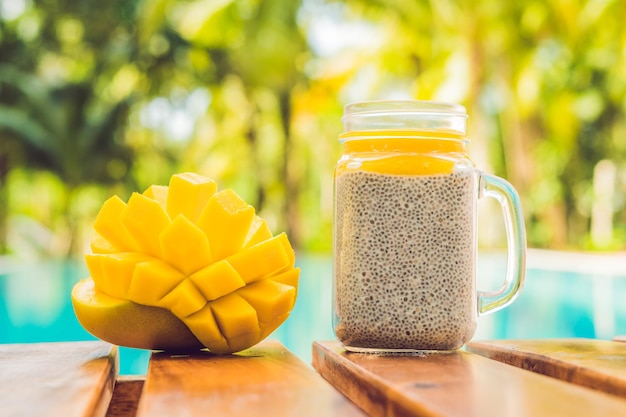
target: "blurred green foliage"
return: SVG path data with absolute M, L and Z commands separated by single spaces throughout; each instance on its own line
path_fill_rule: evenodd
M 478 166 L 509 179 L 520 193 L 525 211 L 530 246 L 565 249 L 626 249 L 626 37 L 626 9 L 619 0 L 494 1 L 301 0 L 0 0 L 0 253 L 66 256 L 84 252 L 91 235 L 91 223 L 102 201 L 115 192 L 123 198 L 154 183 L 166 184 L 173 172 L 194 171 L 215 178 L 222 187 L 232 187 L 259 210 L 275 230 L 287 230 L 298 249 L 329 251 L 332 222 L 333 169 L 341 148 L 335 139 L 341 131 L 341 107 L 349 101 L 391 98 L 435 99 L 459 102 L 468 108 L 472 155 Z M 503 236 L 486 232 L 485 245 L 500 246 Z

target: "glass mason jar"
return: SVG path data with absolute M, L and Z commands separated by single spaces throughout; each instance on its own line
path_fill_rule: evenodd
M 450 103 L 423 101 L 372 101 L 346 105 L 343 119 L 344 131 L 339 138 L 345 148 L 335 170 L 335 205 L 333 239 L 333 326 L 336 337 L 348 351 L 369 352 L 399 352 L 429 350 L 453 350 L 461 347 L 473 337 L 479 315 L 495 311 L 511 303 L 522 286 L 524 277 L 526 242 L 521 206 L 515 189 L 502 178 L 480 172 L 467 155 L 466 112 L 463 106 Z M 476 290 L 477 236 L 477 200 L 483 196 L 495 198 L 501 205 L 507 233 L 508 259 L 506 275 L 503 286 L 498 291 L 484 292 Z

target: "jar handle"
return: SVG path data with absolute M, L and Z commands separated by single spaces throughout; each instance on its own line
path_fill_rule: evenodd
M 520 200 L 517 192 L 511 184 L 502 178 L 479 171 L 479 198 L 486 197 L 494 198 L 500 204 L 504 216 L 507 242 L 507 263 L 505 280 L 501 288 L 495 291 L 478 291 L 478 316 L 494 312 L 507 306 L 513 302 L 523 285 L 525 275 L 526 259 L 526 235 Z

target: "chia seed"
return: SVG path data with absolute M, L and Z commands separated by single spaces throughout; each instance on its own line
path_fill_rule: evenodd
M 360 171 L 342 173 L 336 180 L 336 205 L 334 243 L 334 283 L 335 335 L 347 349 L 414 350 L 449 350 L 458 348 L 471 339 L 475 331 L 477 314 L 475 280 L 475 219 L 476 181 L 473 169 L 467 169 L 448 174 L 410 176 L 392 175 Z

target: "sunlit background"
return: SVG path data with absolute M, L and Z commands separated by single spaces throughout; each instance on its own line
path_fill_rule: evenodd
M 469 114 L 470 154 L 480 168 L 508 179 L 521 194 L 530 248 L 617 254 L 618 264 L 613 273 L 626 275 L 626 97 L 626 9 L 620 0 L 497 1 L 295 0 L 0 0 L 0 281 L 4 284 L 3 307 L 14 331 L 30 321 L 47 320 L 37 316 L 42 300 L 66 309 L 67 286 L 45 280 L 46 273 L 75 282 L 83 271 L 81 255 L 87 251 L 94 217 L 103 201 L 114 193 L 126 200 L 132 191 L 142 191 L 151 184 L 166 184 L 171 174 L 191 170 L 216 179 L 222 188 L 232 187 L 259 211 L 275 231 L 286 231 L 298 252 L 327 259 L 331 248 L 333 168 L 341 150 L 337 142 L 343 105 L 354 101 L 391 98 L 447 100 L 465 105 Z M 504 231 L 479 220 L 481 251 L 499 250 L 505 246 Z M 29 339 L 25 337 L 4 338 L 0 342 Z M 39 266 L 35 273 L 23 272 Z

